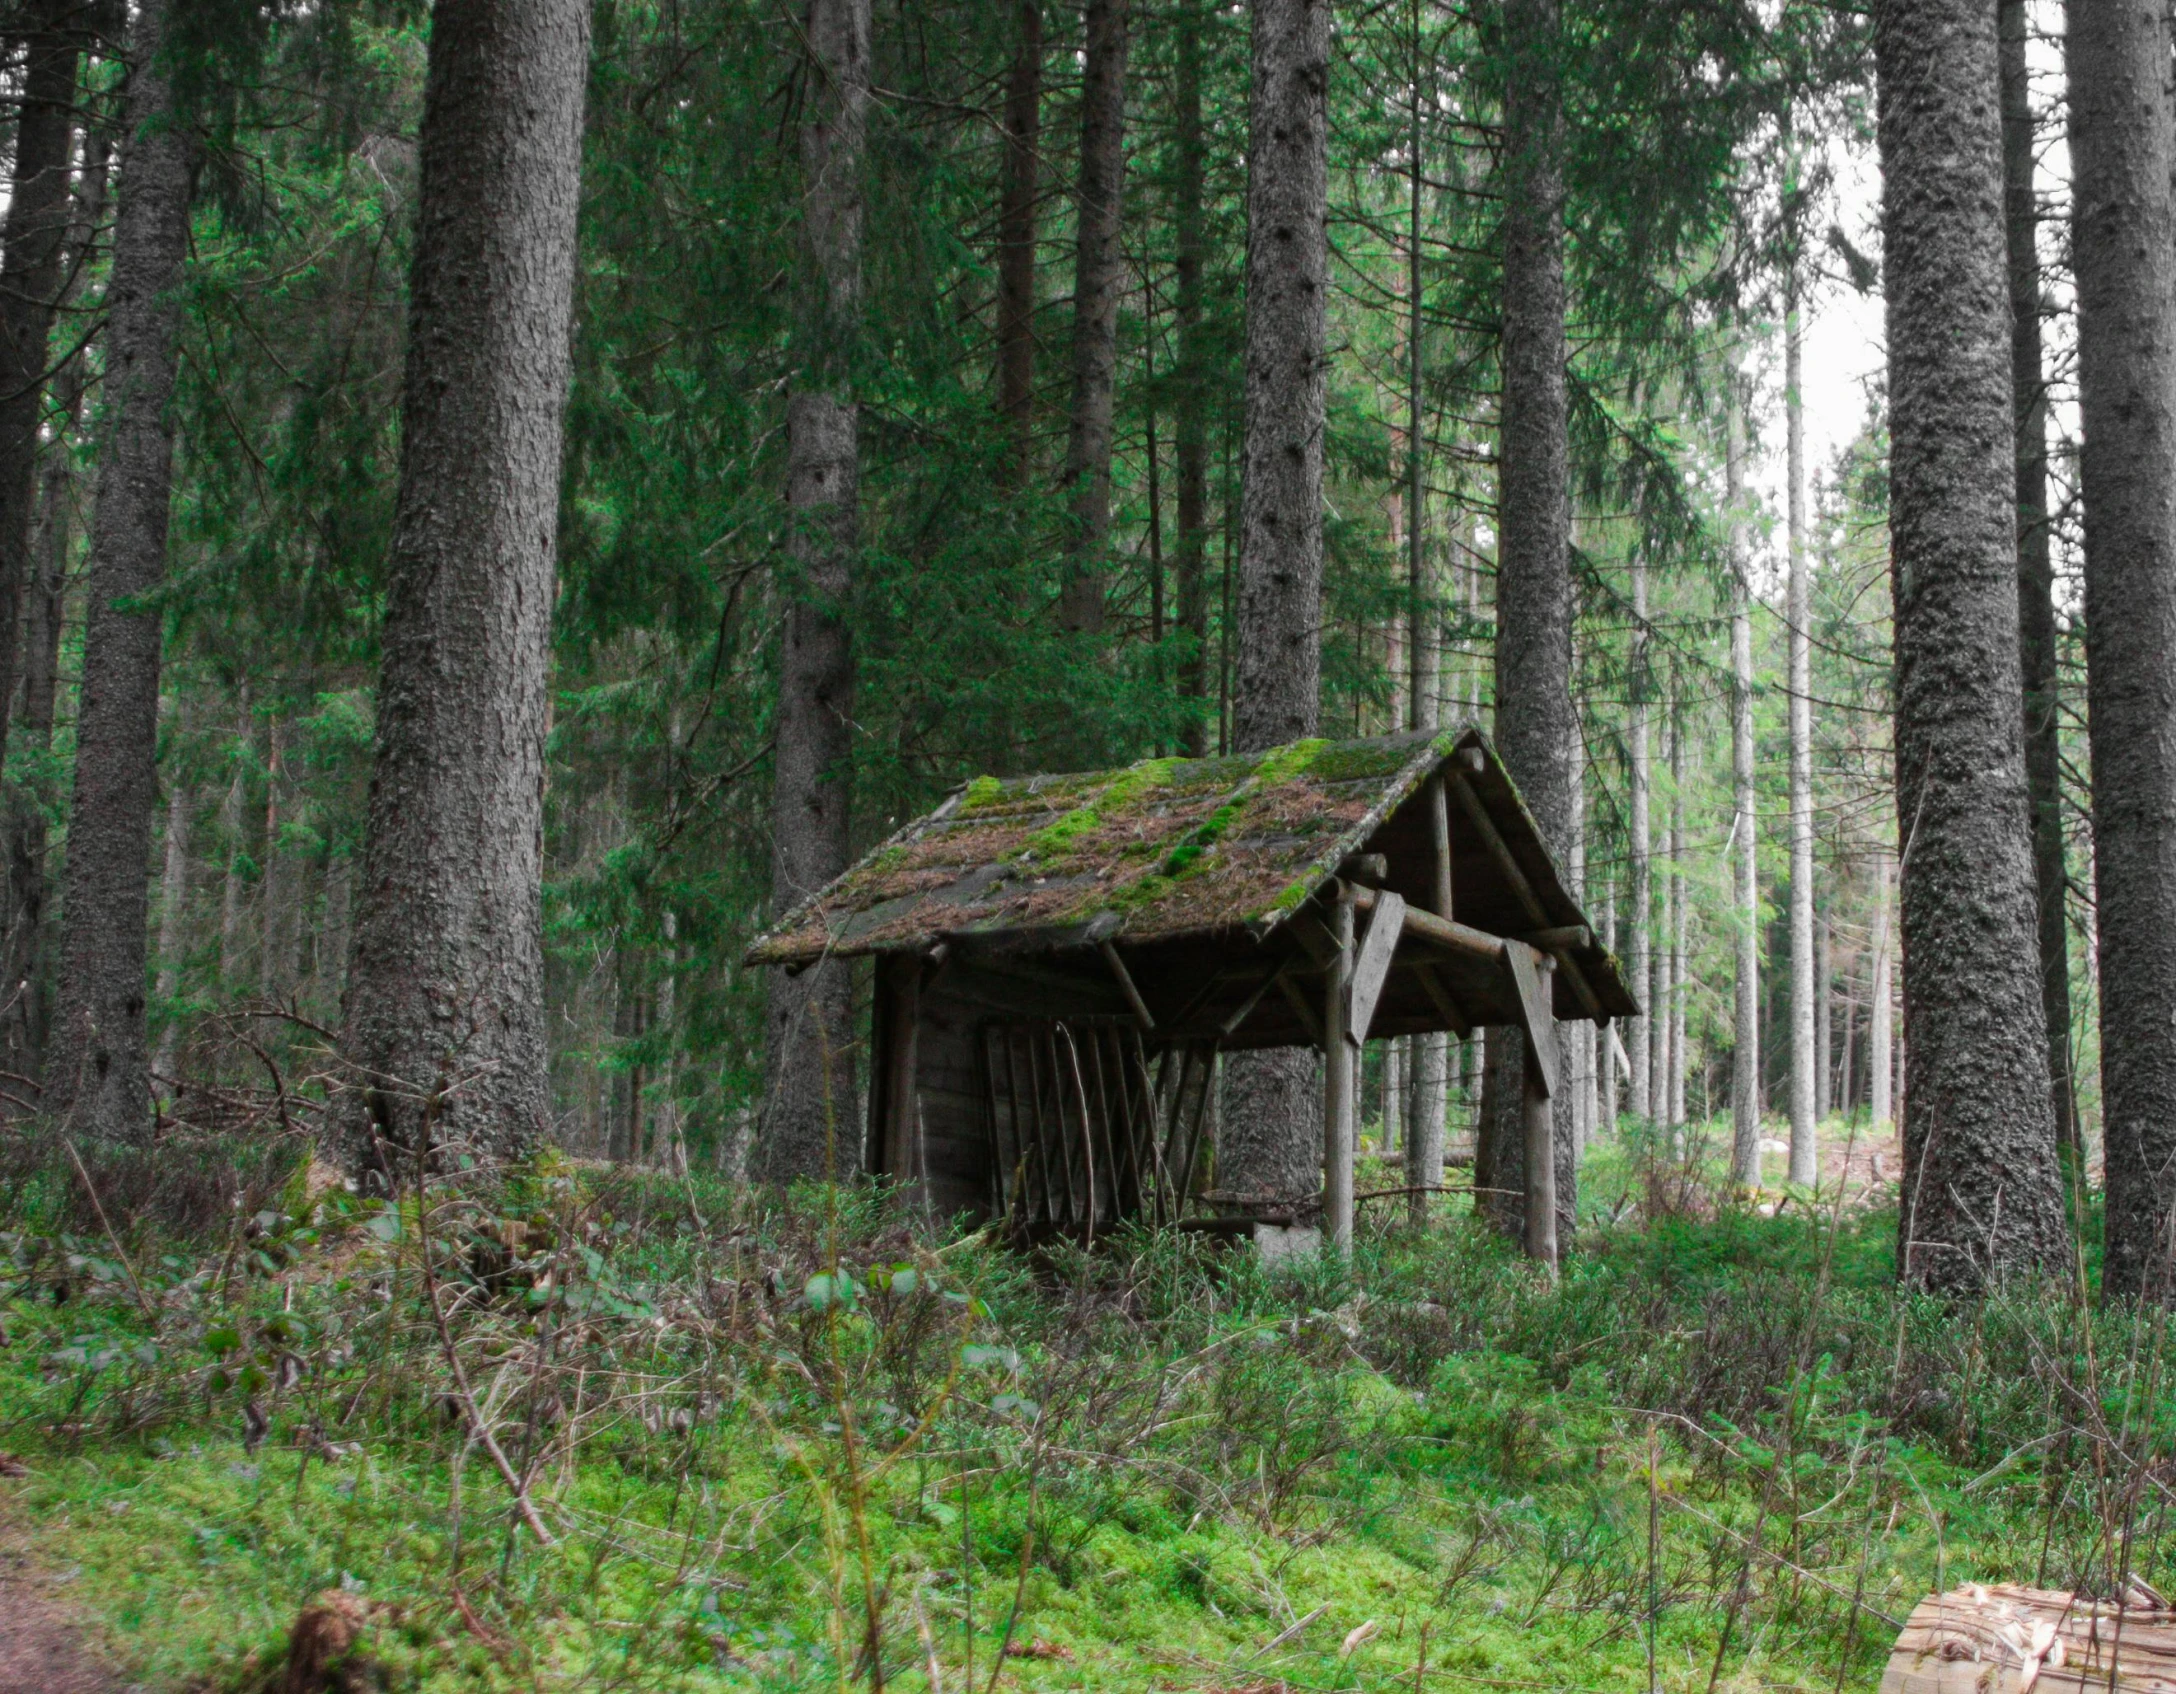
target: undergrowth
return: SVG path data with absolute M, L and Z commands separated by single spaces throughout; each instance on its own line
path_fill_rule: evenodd
M 1455 1209 L 1416 1232 L 1383 1206 L 1350 1262 L 1277 1272 L 1197 1236 L 1145 1236 L 1027 1257 L 983 1236 L 935 1232 L 893 1196 L 812 1191 L 781 1202 L 696 1179 L 581 1167 L 548 1157 L 510 1174 L 457 1173 L 390 1209 L 294 1171 L 232 1190 L 222 1227 L 176 1232 L 151 1209 L 100 1217 L 68 1170 L 13 1179 L 1 1270 L 0 1441 L 24 1472 L 7 1509 L 65 1571 L 117 1654 L 153 1686 L 235 1691 L 273 1685 L 286 1630 L 313 1594 L 344 1587 L 370 1608 L 368 1651 L 385 1688 L 1387 1689 L 1871 1689 L 1903 1617 L 1925 1591 L 1973 1578 L 2103 1591 L 2162 1578 L 2172 1427 L 2159 1321 L 2092 1311 L 2063 1288 L 2014 1288 L 1971 1307 L 1900 1295 L 1889 1278 L 1894 1214 L 1615 1205 L 1551 1285 Z

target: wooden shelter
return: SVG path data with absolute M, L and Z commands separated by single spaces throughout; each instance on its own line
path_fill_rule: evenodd
M 1554 1021 L 1634 1015 L 1639 1009 L 1564 886 L 1537 828 L 1481 732 L 1472 729 L 1342 742 L 1308 741 L 1250 756 L 1152 760 L 1114 771 L 974 781 L 894 836 L 754 943 L 748 962 L 797 970 L 824 958 L 876 958 L 867 1165 L 918 1186 L 937 1211 L 1007 1217 L 1021 1231 L 1098 1234 L 1127 1217 L 1175 1223 L 1202 1204 L 1205 1110 L 1218 1051 L 1311 1044 L 1325 1052 L 1325 1224 L 1341 1246 L 1351 1229 L 1355 1075 L 1367 1038 L 1510 1024 L 1527 1033 L 1531 1134 L 1545 1136 L 1558 1067 Z

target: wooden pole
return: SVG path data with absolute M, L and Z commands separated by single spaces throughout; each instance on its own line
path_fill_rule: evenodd
M 1534 1040 L 1528 1039 L 1523 1070 L 1523 1108 L 1526 1180 L 1525 1199 L 1525 1249 L 1528 1256 L 1545 1263 L 1553 1281 L 1558 1264 L 1554 1138 L 1554 1109 Z M 1537 955 L 1535 964 L 1545 983 L 1554 962 L 1546 955 Z
M 1349 888 L 1341 884 L 1333 906 L 1331 931 L 1336 947 L 1327 972 L 1323 1022 L 1324 1072 L 1324 1227 L 1329 1248 L 1342 1258 L 1350 1255 L 1354 1214 L 1355 1106 L 1356 1047 L 1350 1038 L 1349 1009 L 1355 909 Z

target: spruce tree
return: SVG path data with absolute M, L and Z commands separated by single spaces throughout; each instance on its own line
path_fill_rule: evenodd
M 2061 1265 L 2066 1234 L 2046 1081 L 2046 1030 L 2038 980 L 2034 885 L 2023 767 L 2022 685 L 2018 657 L 2013 447 L 1996 39 L 1993 9 L 1970 0 L 1890 0 L 1875 14 L 1891 429 L 1889 494 L 1895 606 L 1897 811 L 1901 832 L 1905 1036 L 1909 1057 L 1898 1273 L 1911 1285 L 1968 1289 L 2008 1270 Z
M 374 761 L 344 1017 L 346 1055 L 358 1083 L 342 1109 L 348 1162 L 380 1182 L 399 1182 L 448 1142 L 501 1156 L 531 1147 L 547 1130 L 541 886 L 547 688 L 589 26 L 586 0 L 439 0 L 433 12 L 420 142 L 420 180 L 402 408 L 400 476 L 379 673 Z

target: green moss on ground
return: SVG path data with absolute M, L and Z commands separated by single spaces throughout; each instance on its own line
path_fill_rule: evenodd
M 1589 1160 L 1585 1203 L 1601 1217 L 1648 1196 L 1639 1227 L 1592 1225 L 1556 1289 L 1450 1208 L 1425 1233 L 1392 1226 L 1403 1205 L 1373 1205 L 1353 1263 L 1274 1275 L 1196 1240 L 1134 1240 L 1033 1265 L 979 1238 L 925 1240 L 869 1195 L 767 1208 L 726 1189 L 543 1164 L 508 1190 L 450 1187 L 397 1218 L 343 1200 L 262 1220 L 249 1244 L 66 1239 L 45 1219 L 34 1183 L 13 1219 L 0 1366 L 0 1440 L 29 1470 L 6 1497 L 125 1661 L 153 1687 L 252 1687 L 310 1595 L 344 1584 L 379 1608 L 372 1638 L 394 1688 L 832 1689 L 865 1685 L 871 1594 L 889 1687 L 985 1686 L 1002 1643 L 1013 1646 L 1000 1686 L 1029 1689 L 1432 1688 L 1644 1689 L 1651 1627 L 1657 1687 L 1706 1694 L 1732 1598 L 1747 1584 L 1719 1669 L 1732 1688 L 1872 1689 L 1896 1618 L 1940 1578 L 2074 1580 L 2107 1542 L 2091 1442 L 2047 1439 L 2094 1341 L 2101 1402 L 2132 1415 L 2123 1462 L 2161 1462 L 2176 1408 L 2140 1402 L 2153 1339 L 2033 1290 L 1966 1311 L 1899 1297 L 1887 1283 L 1894 1214 L 1760 1216 L 1634 1139 Z M 555 1540 L 533 1538 L 461 1406 L 422 1272 L 427 1262 L 467 1382 Z M 2139 1534 L 2141 1573 L 2167 1577 L 2159 1538 Z M 1773 1558 L 1745 1562 L 1756 1521 Z

